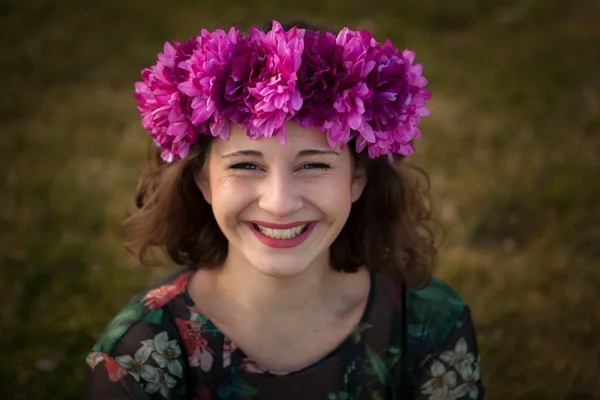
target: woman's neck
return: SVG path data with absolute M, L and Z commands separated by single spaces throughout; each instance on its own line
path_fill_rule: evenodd
M 216 288 L 219 294 L 225 301 L 254 315 L 262 315 L 273 317 L 311 313 L 318 309 L 322 310 L 331 300 L 331 294 L 336 292 L 332 287 L 337 284 L 340 273 L 333 270 L 329 264 L 329 255 L 325 254 L 322 258 L 316 260 L 300 274 L 288 277 L 272 277 L 264 274 L 247 263 L 234 257 L 229 257 L 216 274 Z

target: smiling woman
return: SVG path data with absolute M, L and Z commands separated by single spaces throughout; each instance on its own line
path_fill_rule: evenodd
M 228 243 L 228 253 L 224 264 L 233 268 L 242 265 L 252 266 L 267 276 L 290 277 L 300 274 L 315 264 L 329 264 L 328 250 L 339 234 L 349 216 L 351 205 L 360 197 L 367 180 L 362 168 L 353 168 L 352 156 L 348 148 L 331 150 L 324 135 L 317 130 L 291 124 L 287 129 L 286 145 L 282 146 L 277 138 L 251 140 L 240 125 L 235 125 L 228 140 L 214 141 L 206 164 L 197 178 L 198 185 L 207 203 L 211 204 L 213 214 Z M 258 245 L 256 239 L 265 246 Z
M 450 288 L 430 276 L 435 251 L 426 196 L 404 158 L 411 154 L 428 96 L 420 64 L 413 65 L 414 53 L 376 42 L 368 32 L 341 31 L 337 36 L 302 25 L 285 28 L 275 21 L 267 33 L 255 27 L 245 37 L 235 30 L 206 32 L 182 44 L 166 45 L 155 66 L 142 72 L 144 80 L 135 86 L 144 125 L 160 149 L 138 188 L 138 211 L 125 222 L 131 246 L 144 264 L 153 264 L 152 249 L 162 249 L 184 269 L 135 298 L 110 324 L 88 357 L 89 373 L 85 398 L 180 399 L 244 398 L 261 399 L 475 399 L 483 397 L 475 335 L 468 308 Z

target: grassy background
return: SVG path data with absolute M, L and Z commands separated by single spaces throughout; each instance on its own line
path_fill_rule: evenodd
M 371 29 L 379 40 L 390 36 L 398 47 L 410 46 L 424 65 L 434 96 L 414 160 L 431 173 L 438 216 L 448 230 L 439 259 L 438 275 L 450 282 L 471 305 L 477 323 L 489 399 L 600 399 L 600 160 L 600 2 L 593 0 L 470 0 L 372 1 L 308 0 L 287 3 L 271 0 L 256 2 L 171 0 L 121 1 L 51 0 L 7 1 L 0 2 L 0 39 L 2 46 L 3 93 L 0 99 L 0 167 L 3 190 L 0 199 L 0 399 L 80 398 L 84 377 L 84 356 L 103 327 L 130 296 L 166 272 L 139 269 L 118 245 L 117 228 L 126 211 L 133 208 L 132 196 L 148 142 L 135 109 L 132 88 L 141 68 L 151 64 L 165 39 L 185 39 L 201 29 L 255 24 L 271 19 L 303 19 L 335 28 L 346 26 Z

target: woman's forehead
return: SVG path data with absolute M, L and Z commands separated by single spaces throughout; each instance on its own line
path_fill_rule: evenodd
M 315 150 L 330 151 L 332 150 L 341 154 L 340 147 L 332 148 L 329 145 L 325 134 L 314 128 L 306 128 L 293 123 L 286 123 L 285 144 L 283 144 L 280 135 L 269 138 L 252 139 L 247 135 L 243 127 L 237 124 L 233 125 L 230 136 L 227 140 L 216 139 L 213 148 L 216 152 L 221 154 L 245 150 L 253 150 L 269 154 L 274 153 L 295 154 L 303 150 Z

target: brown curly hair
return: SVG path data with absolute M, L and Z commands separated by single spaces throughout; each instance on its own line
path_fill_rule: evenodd
M 353 272 L 363 265 L 375 272 L 386 272 L 398 276 L 410 287 L 421 287 L 427 284 L 431 276 L 436 251 L 431 223 L 431 206 L 428 175 L 420 169 L 407 163 L 403 157 L 398 157 L 391 164 L 386 157 L 371 160 L 364 153 L 358 154 L 353 150 L 355 146 L 349 143 L 355 166 L 364 168 L 368 178 L 366 186 L 361 196 L 352 206 L 348 220 L 329 250 L 332 267 L 340 271 Z M 180 265 L 190 265 L 195 268 L 209 268 L 221 265 L 225 260 L 228 249 L 228 243 L 215 220 L 211 206 L 206 202 L 195 181 L 195 177 L 205 163 L 213 138 L 199 135 L 198 140 L 185 159 L 168 164 L 161 160 L 159 149 L 153 146 L 149 154 L 148 170 L 139 182 L 136 195 L 137 210 L 125 220 L 123 226 L 126 239 L 125 246 L 135 253 L 142 264 L 147 266 L 160 264 L 153 249 L 162 249 L 171 260 Z M 284 25 L 288 30 L 292 25 L 308 29 L 316 29 L 301 20 Z

